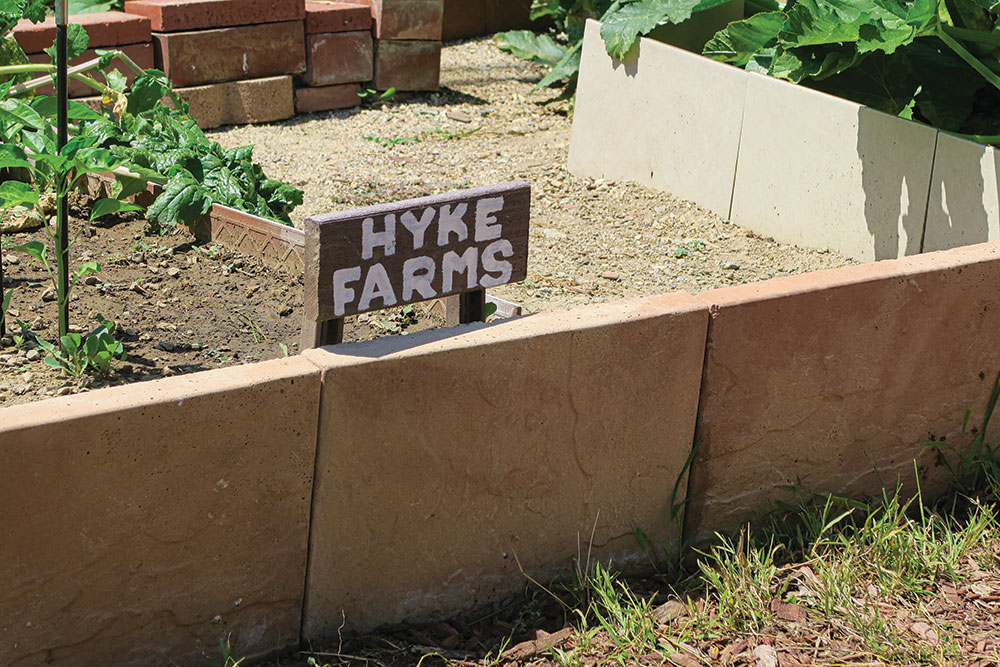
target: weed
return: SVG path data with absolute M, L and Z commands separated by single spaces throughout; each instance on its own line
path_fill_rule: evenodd
M 692 240 L 685 243 L 676 245 L 672 255 L 676 258 L 683 258 L 688 256 L 695 252 L 703 252 L 705 249 L 705 245 L 703 241 L 697 240 Z
M 365 135 L 363 139 L 374 142 L 384 147 L 391 147 L 397 145 L 411 143 L 421 143 L 426 140 L 437 141 L 445 141 L 461 139 L 472 135 L 482 129 L 482 126 L 466 130 L 450 130 L 438 126 L 433 129 L 426 130 L 422 130 L 419 135 L 413 136 L 403 136 L 395 135 L 391 137 L 381 137 L 373 135 Z
M 374 89 L 368 88 L 361 90 L 357 93 L 360 98 L 365 101 L 376 102 L 391 101 L 397 92 L 396 88 L 392 87 L 384 91 L 380 92 Z
M 125 360 L 126 356 L 123 344 L 114 338 L 115 323 L 98 316 L 99 326 L 85 336 L 75 333 L 69 333 L 61 337 L 58 345 L 38 338 L 38 343 L 46 353 L 44 363 L 75 378 L 81 377 L 89 368 L 100 374 L 109 374 L 113 358 Z
M 974 437 L 964 455 L 953 445 L 945 441 L 920 443 L 924 446 L 937 449 L 939 462 L 947 466 L 952 475 L 952 485 L 957 492 L 967 495 L 986 490 L 994 497 L 1000 496 L 1000 445 L 991 445 L 985 440 L 992 416 L 1000 399 L 1000 373 L 998 373 L 989 396 L 981 424 L 977 429 L 972 429 Z M 966 438 L 969 434 L 969 422 L 972 410 L 966 410 L 961 429 L 961 435 Z

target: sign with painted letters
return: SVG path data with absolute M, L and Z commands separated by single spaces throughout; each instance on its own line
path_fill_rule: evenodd
M 324 321 L 351 315 L 516 282 L 526 278 L 530 211 L 530 186 L 520 181 L 313 217 L 306 221 L 306 270 L 305 299 L 306 317 L 314 321 Z

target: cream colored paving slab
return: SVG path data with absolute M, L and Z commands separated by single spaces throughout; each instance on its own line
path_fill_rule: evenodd
M 235 655 L 254 657 L 298 645 L 320 386 L 319 369 L 301 357 L 152 381 L 0 410 L 0 665 L 134 666 L 207 664 L 206 656 L 220 661 L 219 637 L 229 638 Z
M 569 156 L 569 170 L 576 175 L 598 178 L 631 180 L 678 195 L 725 217 L 729 215 L 747 79 L 745 73 L 737 69 L 650 39 L 642 39 L 627 62 L 614 61 L 606 52 L 597 21 L 587 21 Z
M 868 109 L 854 103 L 762 75 L 750 74 L 732 209 L 732 221 L 779 241 L 814 248 L 826 247 L 863 261 L 892 258 L 920 252 L 936 135 L 935 129 Z
M 480 325 L 310 351 L 305 355 L 325 369 L 304 636 L 312 641 L 336 636 L 343 617 L 351 630 L 445 615 L 510 596 L 526 584 L 517 562 L 538 581 L 570 577 L 572 559 L 593 545 L 593 559 L 612 559 L 619 568 L 647 562 L 634 533 L 637 527 L 662 550 L 676 549 L 670 514 L 671 494 L 691 448 L 709 311 L 692 297 L 680 294 L 539 314 L 491 326 Z M 684 483 L 674 502 L 684 500 Z
M 930 194 L 924 250 L 931 251 L 996 240 L 1000 240 L 1000 153 L 997 149 L 941 133 L 939 137 Z

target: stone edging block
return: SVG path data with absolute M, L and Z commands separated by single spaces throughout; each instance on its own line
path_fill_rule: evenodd
M 415 621 L 500 599 L 525 584 L 516 560 L 541 581 L 558 574 L 566 579 L 581 534 L 585 542 L 596 527 L 593 555 L 627 569 L 647 560 L 633 534 L 637 526 L 667 554 L 676 550 L 678 534 L 670 520 L 671 493 L 691 448 L 708 314 L 707 309 L 688 294 L 675 294 L 521 317 L 498 325 L 471 325 L 396 338 L 308 351 L 303 354 L 324 369 L 318 458 L 304 637 L 313 640 L 335 635 L 344 611 L 350 630 L 361 630 L 404 620 Z M 683 502 L 684 483 L 674 501 Z
M 846 100 L 763 75 L 744 73 L 748 85 L 731 215 L 733 222 L 783 242 L 810 247 L 827 247 L 865 262 L 920 253 L 937 131 L 931 127 L 885 114 Z
M 586 28 L 568 164 L 574 174 L 596 178 L 626 179 L 669 191 L 725 217 L 729 217 L 743 118 L 743 109 L 747 80 L 743 71 L 664 44 L 643 38 L 626 62 L 614 61 L 607 53 L 599 33 L 600 23 L 590 20 Z M 614 100 L 615 116 L 609 123 L 608 100 Z
M 257 656 L 298 645 L 320 386 L 319 369 L 301 357 L 139 383 L 4 409 L 0 431 L 0 514 L 8 546 L 0 560 L 0 652 L 6 664 L 96 664 L 144 667 L 154 664 L 196 664 L 218 653 L 219 637 L 229 637 L 242 656 Z
M 370 8 L 367 4 L 357 3 L 314 1 L 305 3 L 305 31 L 307 35 L 314 34 L 366 30 L 370 30 L 373 21 Z
M 990 241 L 1000 240 L 1000 152 L 995 148 L 972 142 L 940 132 L 934 164 L 923 248 L 925 252 Z
M 688 539 L 707 538 L 716 530 L 736 531 L 746 519 L 774 509 L 774 499 L 791 499 L 779 485 L 797 485 L 809 492 L 875 496 L 901 482 L 906 492 L 914 490 L 916 459 L 923 492 L 931 499 L 951 480 L 949 472 L 921 442 L 957 437 L 967 408 L 978 421 L 1000 364 L 1000 291 L 1000 244 L 993 243 L 888 261 L 841 268 L 710 291 L 698 297 L 712 311 L 698 419 L 699 453 L 692 467 L 686 533 Z

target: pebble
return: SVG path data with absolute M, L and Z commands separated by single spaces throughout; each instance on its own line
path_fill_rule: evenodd
M 95 286 L 100 284 L 99 278 L 95 275 L 92 274 L 85 277 L 83 281 L 85 285 L 91 286 Z
M 42 293 L 41 297 L 42 301 L 47 302 L 51 302 L 57 300 L 57 295 L 56 291 L 52 288 L 48 288 Z
M 70 386 L 66 386 L 60 388 L 55 391 L 55 395 L 60 396 L 65 396 L 73 393 L 74 389 Z
M 613 272 L 605 272 L 601 274 L 602 278 L 613 281 L 617 281 L 621 278 L 620 274 Z
M 40 315 L 32 320 L 29 326 L 31 330 L 36 331 L 42 330 L 48 327 L 44 319 Z
M 169 277 L 173 278 L 177 278 L 181 273 L 180 269 L 175 267 L 171 267 L 166 272 Z
M 739 270 L 741 266 L 737 263 L 733 262 L 726 262 L 722 264 L 722 268 L 728 270 Z
M 156 348 L 164 351 L 171 352 L 175 350 L 177 346 L 173 342 L 167 341 L 161 341 L 157 343 Z
M 17 384 L 11 388 L 11 392 L 15 395 L 20 396 L 26 394 L 29 390 L 31 388 L 26 385 L 21 384 Z
M 176 371 L 170 367 L 169 366 L 165 366 L 162 371 L 163 376 L 166 377 L 170 377 L 176 375 Z
M 292 314 L 294 308 L 288 305 L 280 307 L 277 311 L 279 316 L 283 317 Z
M 41 352 L 37 349 L 32 349 L 25 354 L 25 358 L 29 361 L 35 361 L 41 358 Z

